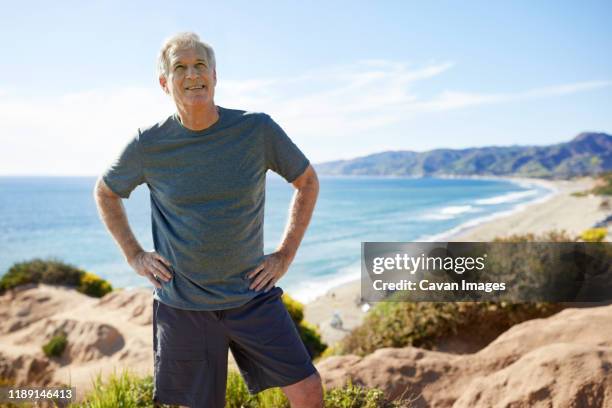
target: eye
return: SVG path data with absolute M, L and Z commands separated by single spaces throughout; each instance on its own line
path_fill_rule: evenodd
M 175 72 L 176 71 L 184 69 L 184 66 L 183 65 L 176 65 L 174 68 Z

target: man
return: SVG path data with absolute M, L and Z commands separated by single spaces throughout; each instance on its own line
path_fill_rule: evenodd
M 308 160 L 268 115 L 223 108 L 214 104 L 216 73 L 214 50 L 192 33 L 181 33 L 169 39 L 162 47 L 158 62 L 160 86 L 175 102 L 177 113 L 155 125 L 139 131 L 96 184 L 95 196 L 101 218 L 118 244 L 130 266 L 155 286 L 153 325 L 155 364 L 155 402 L 195 407 L 223 408 L 225 399 L 228 347 L 232 352 L 251 393 L 280 386 L 293 407 L 323 407 L 321 380 L 280 298 L 282 290 L 274 285 L 286 272 L 295 255 L 311 217 L 318 193 L 318 178 Z M 268 169 L 277 172 L 295 187 L 288 224 L 278 250 L 268 255 L 263 255 L 263 231 L 265 176 Z M 150 190 L 153 235 L 155 251 L 149 252 L 142 249 L 131 231 L 121 200 L 128 197 L 136 186 L 145 182 Z

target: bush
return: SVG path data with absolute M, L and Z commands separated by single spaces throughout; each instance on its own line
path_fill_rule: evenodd
M 597 182 L 597 186 L 592 189 L 591 192 L 597 195 L 612 195 L 612 172 L 608 172 L 601 174 L 598 178 Z
M 298 324 L 303 321 L 304 315 L 304 308 L 302 304 L 288 295 L 286 292 L 282 296 L 282 300 L 293 321 Z
M 583 231 L 580 237 L 583 241 L 588 242 L 603 242 L 607 235 L 607 228 L 591 228 Z
M 300 336 L 310 355 L 313 359 L 321 355 L 327 347 L 327 344 L 323 342 L 317 328 L 308 323 L 303 320 L 304 315 L 303 306 L 302 304 L 285 293 L 282 295 L 282 300 L 299 332 Z
M 5 274 L 0 280 L 0 294 L 4 293 L 6 290 L 14 288 L 20 285 L 31 283 L 41 283 L 74 287 L 81 292 L 91 296 L 100 297 L 112 290 L 112 286 L 106 281 L 93 274 L 88 273 L 83 270 L 55 259 L 47 259 L 45 260 L 36 258 L 32 260 L 14 264 Z
M 33 260 L 14 264 L 6 273 L 0 281 L 0 289 L 4 291 L 23 284 L 32 283 L 37 283 L 60 284 L 71 286 L 78 286 L 83 271 L 72 266 L 53 259 L 44 260 L 40 259 L 33 259 Z
M 298 329 L 299 334 L 305 345 L 311 357 L 314 358 L 318 357 L 327 349 L 327 344 L 322 341 L 321 336 L 316 327 L 304 321 L 299 324 Z
M 574 242 L 577 238 L 568 234 L 565 230 L 553 230 L 539 235 L 531 234 L 533 233 L 511 235 L 506 237 L 498 237 L 494 238 L 493 242 L 512 242 L 516 243 L 527 242 Z
M 483 301 L 477 302 L 382 302 L 375 305 L 367 314 L 362 324 L 355 329 L 335 346 L 333 352 L 337 354 L 349 354 L 365 355 L 384 347 L 401 347 L 410 346 L 433 349 L 443 340 L 461 333 L 470 333 L 479 345 L 491 340 L 514 325 L 530 319 L 547 317 L 563 309 L 563 305 L 559 303 L 518 303 L 503 301 Z M 510 282 L 518 276 L 531 287 L 539 287 L 540 281 L 548 276 L 544 272 L 532 273 L 535 267 L 541 268 L 546 261 L 537 250 L 525 245 L 526 250 L 511 253 L 506 257 L 490 257 L 494 259 L 500 258 L 503 262 L 499 266 L 501 281 Z M 532 242 L 574 242 L 575 238 L 562 231 L 553 231 L 537 236 L 533 234 L 515 235 L 503 238 L 495 238 L 495 242 L 527 243 Z M 495 266 L 490 259 L 490 266 Z M 516 262 L 519 256 L 521 262 Z
M 42 348 L 45 355 L 50 358 L 53 357 L 60 357 L 62 354 L 67 344 L 67 334 L 64 332 L 60 332 L 52 337 Z
M 80 292 L 90 296 L 99 298 L 112 291 L 113 289 L 111 285 L 108 281 L 102 279 L 96 275 L 91 273 L 85 272 L 81 277 L 79 286 L 77 290 Z
M 440 340 L 453 336 L 460 332 L 473 332 L 474 337 L 479 338 L 481 333 L 493 333 L 500 334 L 516 324 L 530 319 L 550 316 L 562 309 L 561 305 L 542 303 L 529 304 L 525 303 L 517 304 L 486 302 L 381 302 L 371 309 L 361 325 L 356 328 L 337 345 L 336 354 L 348 354 L 367 355 L 380 348 L 413 346 L 428 349 L 434 349 Z
M 290 408 L 289 402 L 280 388 L 268 389 L 253 396 L 249 394 L 247 386 L 240 374 L 231 370 L 228 374 L 228 378 L 226 390 L 226 401 L 225 408 L 257 408 L 261 407 Z
M 326 408 L 355 408 L 359 407 L 366 408 L 385 408 L 406 407 L 405 403 L 401 401 L 389 401 L 385 399 L 384 394 L 381 390 L 375 389 L 367 389 L 353 384 L 349 381 L 343 388 L 334 389 L 327 392 L 324 399 Z
M 153 407 L 153 380 L 151 376 L 139 377 L 128 371 L 124 371 L 120 374 L 112 374 L 105 383 L 99 375 L 94 379 L 93 388 L 85 397 L 82 403 L 70 405 L 73 407 L 92 408 L 109 408 L 113 407 L 138 408 Z M 175 407 L 177 406 L 159 405 L 161 407 Z

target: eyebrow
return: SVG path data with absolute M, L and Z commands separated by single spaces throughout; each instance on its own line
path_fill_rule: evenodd
M 179 60 L 179 61 L 174 62 L 172 65 L 172 67 L 176 67 L 178 65 L 185 65 L 185 63 L 184 63 Z M 208 62 L 206 60 L 202 59 L 198 59 L 197 58 L 196 63 L 200 63 L 201 62 L 207 65 L 208 65 Z

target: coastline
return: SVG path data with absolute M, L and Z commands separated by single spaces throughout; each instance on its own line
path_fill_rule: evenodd
M 537 234 L 553 230 L 565 230 L 572 235 L 576 235 L 591 227 L 597 222 L 605 218 L 612 211 L 599 208 L 603 198 L 596 196 L 574 197 L 572 193 L 588 190 L 594 186 L 595 178 L 583 178 L 572 180 L 556 180 L 513 178 L 503 178 L 509 181 L 524 184 L 537 185 L 550 190 L 549 194 L 519 205 L 509 211 L 497 213 L 485 219 L 478 219 L 470 221 L 443 233 L 428 237 L 432 241 L 479 242 L 492 240 L 494 237 L 531 233 Z M 332 287 L 323 295 L 305 304 L 305 320 L 319 327 L 324 341 L 331 345 L 341 339 L 352 329 L 361 323 L 365 314 L 360 305 L 361 291 L 360 280 L 357 279 Z M 329 326 L 335 311 L 339 314 L 343 322 L 343 328 L 338 330 Z

